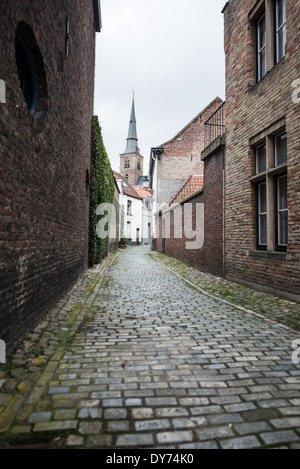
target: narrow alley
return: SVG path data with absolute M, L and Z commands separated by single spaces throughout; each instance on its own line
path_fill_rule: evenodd
M 17 352 L 10 372 L 0 370 L 0 444 L 3 448 L 29 444 L 56 447 L 81 448 L 165 448 L 192 449 L 300 448 L 300 365 L 292 361 L 292 342 L 300 336 L 287 328 L 200 292 L 174 274 L 156 259 L 149 246 L 137 246 L 118 251 L 111 264 L 90 270 L 85 279 L 79 282 L 48 318 L 48 327 L 42 324 L 38 331 L 46 330 L 57 337 L 68 329 L 67 340 L 52 344 L 49 350 L 34 359 L 28 359 L 25 352 Z M 72 318 L 67 329 L 68 314 L 76 310 L 78 314 Z

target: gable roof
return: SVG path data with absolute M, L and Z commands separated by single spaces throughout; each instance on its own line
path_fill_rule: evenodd
M 124 194 L 125 194 L 130 197 L 133 197 L 138 199 L 142 199 L 142 198 L 128 182 L 123 176 L 115 171 L 113 171 L 113 172 L 115 179 L 117 179 L 121 180 Z
M 176 203 L 180 203 L 181 202 L 203 189 L 204 181 L 204 179 L 203 175 L 190 175 L 187 179 L 175 193 L 170 199 L 167 204 L 169 206 Z
M 217 97 L 211 102 L 199 113 L 182 129 L 172 138 L 166 142 L 160 145 L 160 147 L 164 147 L 178 138 L 198 119 L 202 117 L 205 112 L 216 103 L 218 103 L 222 104 L 223 102 L 223 100 L 219 97 Z

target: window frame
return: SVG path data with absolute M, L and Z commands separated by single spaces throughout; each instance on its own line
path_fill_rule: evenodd
M 287 174 L 280 174 L 276 179 L 276 215 L 275 213 L 276 219 L 276 249 L 280 251 L 286 251 L 286 249 L 288 242 L 288 212 L 287 189 Z M 285 183 L 286 190 L 285 194 L 286 202 L 286 207 L 284 208 L 280 208 L 280 204 L 279 195 L 280 197 L 279 181 L 284 178 L 286 181 L 286 185 Z M 281 239 L 281 224 L 280 226 L 281 219 L 280 215 L 283 213 L 287 213 L 286 224 L 285 231 L 286 229 L 286 243 L 282 243 L 280 237 Z
M 288 135 L 285 129 L 285 125 L 279 125 L 276 123 L 267 130 L 262 132 L 255 138 L 250 139 L 253 157 L 253 165 L 252 170 L 254 175 L 250 177 L 250 182 L 255 186 L 256 202 L 255 216 L 256 220 L 256 249 L 274 252 L 282 251 L 286 252 L 288 244 L 288 186 L 287 172 L 288 154 L 287 149 L 288 145 Z M 282 161 L 280 164 L 276 165 L 277 160 L 275 154 L 278 150 L 277 139 L 282 136 L 286 136 L 286 161 Z M 265 144 L 266 146 L 266 170 L 257 174 L 257 149 Z M 282 178 L 286 178 L 286 192 L 284 199 L 287 205 L 281 209 L 279 201 L 279 182 Z M 266 212 L 262 211 L 261 192 L 261 186 L 266 183 Z M 262 218 L 267 216 L 266 229 L 266 244 L 260 241 L 265 237 L 262 237 Z M 281 232 L 285 233 L 287 243 L 283 242 L 286 239 L 281 240 Z M 285 211 L 287 213 L 287 217 L 281 216 Z M 281 230 L 283 222 L 287 225 Z
M 258 19 L 256 23 L 256 51 L 257 73 L 257 80 L 258 82 L 262 80 L 267 73 L 267 36 L 266 19 L 266 15 L 265 10 Z M 261 33 L 260 26 L 261 22 L 264 21 L 264 30 L 265 40 L 264 45 L 260 48 Z M 262 74 L 261 65 L 261 61 L 262 53 L 264 53 L 264 74 Z
M 283 165 L 287 163 L 287 133 L 284 131 L 274 136 L 274 167 L 277 167 Z M 285 136 L 286 144 L 286 159 L 283 161 L 279 163 L 278 162 L 278 153 L 277 138 L 284 136 Z
M 21 89 L 26 103 L 31 116 L 34 116 L 37 106 L 37 85 L 34 64 L 30 52 L 24 39 L 23 38 L 21 33 L 17 30 L 15 41 L 15 50 L 18 73 L 19 80 Z
M 266 142 L 264 142 L 256 147 L 256 159 L 255 163 L 256 173 L 257 175 L 265 172 L 266 171 L 267 163 L 266 146 Z M 265 150 L 265 154 L 264 156 L 265 160 L 264 163 L 265 168 L 263 170 L 259 171 L 259 157 L 258 152 L 260 148 L 262 148 L 263 146 Z
M 263 181 L 257 184 L 257 248 L 260 250 L 267 250 L 267 219 L 268 215 L 267 196 L 267 184 L 266 180 Z M 261 212 L 260 209 L 260 188 L 264 185 L 265 187 L 265 212 Z M 265 236 L 266 242 L 264 243 L 260 242 L 261 236 L 261 220 L 263 216 L 265 219 Z
M 127 223 L 127 232 L 126 234 L 128 239 L 131 240 L 132 233 L 131 232 L 131 223 L 129 220 Z
M 127 215 L 132 215 L 132 201 L 128 200 L 127 201 Z
M 275 62 L 276 64 L 280 62 L 285 56 L 286 34 L 286 0 L 275 0 L 274 11 L 274 32 L 275 38 L 274 42 L 275 48 Z M 278 22 L 279 14 L 279 3 L 282 2 L 284 15 L 283 17 L 284 21 L 279 25 L 279 20 Z M 283 30 L 283 50 L 281 51 L 280 52 L 279 43 L 279 35 Z

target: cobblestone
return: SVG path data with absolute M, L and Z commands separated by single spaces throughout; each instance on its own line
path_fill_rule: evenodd
M 0 446 L 6 447 L 7 435 L 13 434 L 15 441 L 31 434 L 42 439 L 59 434 L 60 446 L 74 448 L 162 448 L 195 449 L 300 448 L 300 367 L 292 361 L 292 341 L 299 337 L 299 332 L 275 322 L 288 311 L 292 312 L 294 329 L 299 305 L 255 292 L 199 272 L 179 262 L 153 252 L 147 247 L 129 247 L 109 256 L 98 266 L 89 270 L 74 287 L 43 320 L 10 359 L 8 364 L 0 367 Z M 268 308 L 266 316 L 258 308 Z M 227 291 L 226 302 L 221 292 Z M 243 292 L 247 297 L 242 303 Z M 276 313 L 271 317 L 272 308 Z

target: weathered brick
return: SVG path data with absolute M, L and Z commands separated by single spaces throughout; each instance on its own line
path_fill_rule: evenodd
M 88 222 L 89 218 L 88 183 L 90 167 L 91 121 L 93 110 L 94 70 L 95 58 L 95 35 L 93 2 L 79 3 L 70 8 L 58 0 L 41 5 L 38 0 L 16 0 L 12 9 L 9 0 L 2 0 L 0 42 L 5 45 L 1 60 L 1 79 L 7 81 L 6 104 L 0 104 L 1 166 L 1 286 L 2 297 L 0 306 L 1 328 L 1 339 L 5 340 L 8 354 L 13 350 L 27 332 L 35 326 L 45 312 L 53 307 L 65 292 L 71 288 L 88 266 Z M 37 77 L 39 115 L 32 117 L 26 104 L 19 82 L 15 46 L 15 39 L 18 26 L 22 28 L 22 35 L 31 51 Z M 66 16 L 70 23 L 71 42 L 68 57 L 65 56 Z

